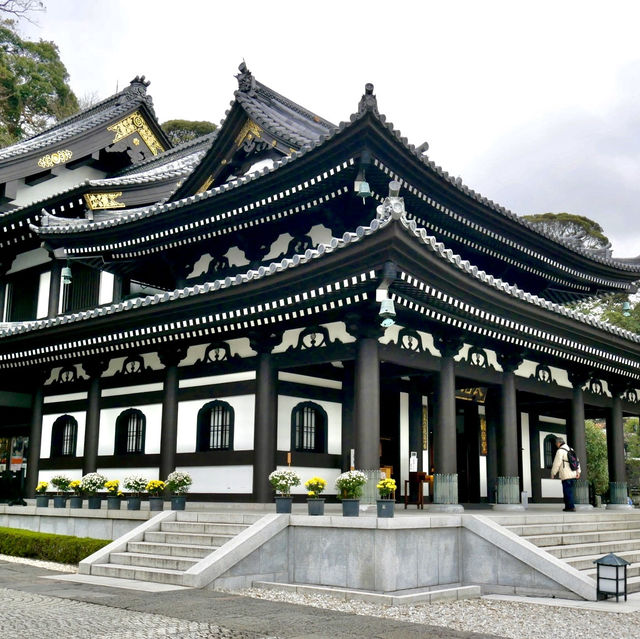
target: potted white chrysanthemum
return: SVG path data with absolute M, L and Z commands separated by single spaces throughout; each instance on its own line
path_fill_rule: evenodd
M 279 469 L 274 471 L 269 475 L 268 479 L 274 490 L 278 493 L 275 497 L 276 505 L 276 513 L 283 514 L 291 513 L 292 498 L 290 492 L 292 487 L 299 486 L 302 481 L 296 472 L 289 469 Z
M 130 493 L 127 498 L 127 510 L 140 510 L 141 504 L 141 495 L 146 489 L 148 483 L 148 479 L 139 475 L 131 475 L 124 478 L 123 483 L 124 488 Z
M 355 470 L 351 470 L 340 474 L 334 483 L 338 491 L 338 498 L 342 500 L 343 516 L 359 516 L 359 499 L 362 494 L 363 485 L 367 482 L 367 475 L 361 471 Z
M 186 472 L 176 470 L 169 474 L 165 482 L 165 487 L 171 494 L 171 510 L 185 510 L 186 504 L 186 494 L 192 484 L 192 477 Z
M 105 476 L 97 472 L 93 472 L 82 476 L 81 483 L 82 492 L 88 496 L 88 509 L 100 509 L 101 505 L 101 497 L 97 493 L 98 491 L 103 489 L 107 480 Z

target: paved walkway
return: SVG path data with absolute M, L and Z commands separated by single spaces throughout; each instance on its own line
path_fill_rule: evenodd
M 141 639 L 167 637 L 178 639 L 354 639 L 496 639 L 495 635 L 464 632 L 385 619 L 355 615 L 305 606 L 260 600 L 205 590 L 185 590 L 149 593 L 42 578 L 62 574 L 24 564 L 0 563 L 0 627 L 13 639 Z

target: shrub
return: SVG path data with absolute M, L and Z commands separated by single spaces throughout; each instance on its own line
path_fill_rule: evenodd
M 110 543 L 110 540 L 106 540 L 42 533 L 25 530 L 9 528 L 0 528 L 0 553 L 12 556 L 33 558 L 67 564 L 75 564 Z

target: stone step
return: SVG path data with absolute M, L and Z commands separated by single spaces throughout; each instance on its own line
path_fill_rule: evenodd
M 568 558 L 564 561 L 578 570 L 585 570 L 595 568 L 594 561 L 605 556 L 601 553 L 599 554 L 585 555 Z M 640 549 L 634 549 L 636 550 L 624 551 L 616 553 L 619 556 L 632 564 L 640 563 Z
M 636 510 L 634 511 L 630 510 L 619 513 L 597 509 L 588 511 L 552 514 L 553 513 L 535 514 L 526 513 L 519 515 L 499 515 L 491 514 L 487 515 L 498 524 L 509 527 L 513 526 L 536 525 L 587 523 L 608 521 L 612 522 L 621 521 L 633 521 L 640 522 L 640 511 Z
M 128 579 L 178 585 L 182 585 L 183 577 L 183 571 L 145 567 L 140 567 L 126 566 L 114 564 L 94 564 L 91 568 L 91 575 Z
M 616 520 L 577 522 L 561 522 L 542 524 L 512 525 L 505 527 L 520 536 L 563 534 L 568 534 L 582 532 L 593 532 L 635 529 L 640 528 L 640 521 L 635 518 L 631 520 L 624 520 L 620 519 Z
M 176 521 L 181 522 L 228 523 L 251 525 L 262 518 L 264 514 L 226 512 L 210 512 L 176 511 Z
M 611 530 L 592 532 L 577 532 L 566 534 L 547 534 L 541 535 L 523 536 L 523 538 L 540 547 L 593 543 L 623 540 L 640 538 L 640 529 L 629 529 L 625 530 Z
M 176 521 L 174 522 L 162 522 L 160 528 L 162 532 L 175 532 L 198 533 L 215 534 L 236 535 L 248 528 L 249 524 L 227 523 L 219 522 L 215 523 L 199 522 L 192 522 Z
M 186 545 L 188 544 L 172 545 L 142 541 L 140 542 L 128 542 L 127 547 L 127 552 L 144 553 L 168 556 L 176 556 L 198 558 L 204 558 L 216 549 L 206 545 Z
M 109 554 L 109 563 L 113 564 L 140 567 L 145 567 L 183 571 L 187 570 L 197 563 L 199 559 L 179 556 L 170 556 L 159 554 L 140 553 L 128 552 L 115 552 Z
M 218 547 L 233 538 L 233 535 L 183 533 L 155 531 L 145 532 L 144 540 L 151 542 L 159 542 L 165 544 L 173 544 L 202 545 L 214 547 Z
M 587 554 L 592 554 L 600 557 L 610 553 L 618 554 L 624 551 L 640 550 L 640 538 L 617 541 L 599 542 L 584 544 L 557 545 L 545 547 L 545 550 L 555 556 L 564 559 L 570 557 L 575 557 Z
M 640 563 L 634 563 L 627 567 L 627 576 L 628 578 L 640 576 Z M 591 568 L 580 571 L 584 574 L 594 579 L 595 581 L 597 574 L 597 568 L 594 566 Z

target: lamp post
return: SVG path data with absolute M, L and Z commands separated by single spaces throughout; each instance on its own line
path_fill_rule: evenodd
M 630 563 L 622 558 L 611 553 L 593 562 L 597 565 L 597 600 L 604 599 L 614 595 L 618 602 L 620 596 L 624 595 L 624 600 L 627 601 L 627 567 Z

